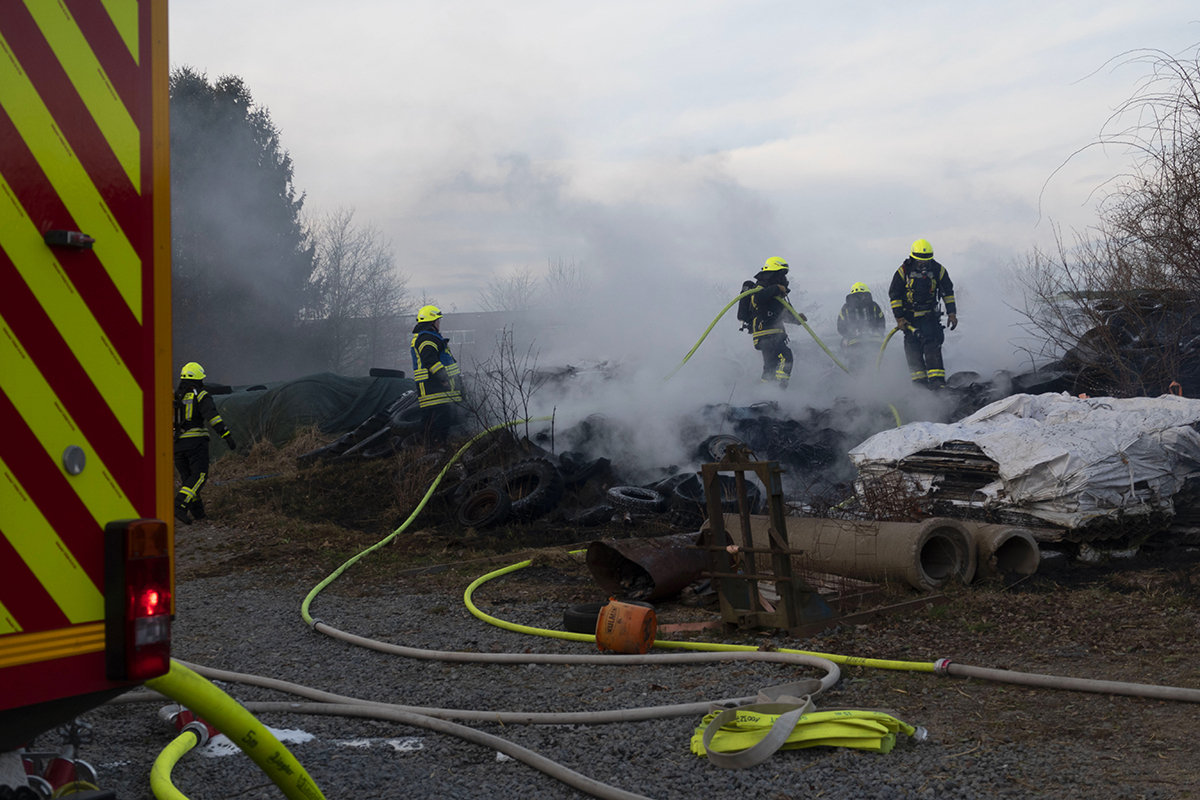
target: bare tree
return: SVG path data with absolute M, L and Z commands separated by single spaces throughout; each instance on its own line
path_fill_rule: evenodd
M 1061 358 L 1078 372 L 1077 386 L 1083 391 L 1128 395 L 1162 393 L 1174 381 L 1200 381 L 1200 374 L 1188 377 L 1189 363 L 1200 363 L 1200 314 L 1196 305 L 1200 290 L 1200 50 L 1185 61 L 1160 51 L 1140 51 L 1127 60 L 1148 65 L 1149 73 L 1132 96 L 1115 111 L 1092 146 L 1123 147 L 1134 156 L 1131 171 L 1106 183 L 1098 208 L 1098 224 L 1068 240 L 1057 230 L 1055 252 L 1033 251 L 1017 270 L 1026 292 L 1026 327 L 1038 343 L 1027 350 L 1044 358 Z
M 407 287 L 409 276 L 397 273 L 390 243 L 372 225 L 360 226 L 354 223 L 354 208 L 340 208 L 317 219 L 312 227 L 315 250 L 313 281 L 315 301 L 309 315 L 320 326 L 317 338 L 327 368 L 334 371 L 366 366 L 401 347 L 406 329 L 399 318 L 411 313 L 414 305 Z
M 533 308 L 538 291 L 538 282 L 531 267 L 524 267 L 506 276 L 495 277 L 476 293 L 477 300 L 482 311 L 523 311 Z
M 568 263 L 561 258 L 556 262 L 548 260 L 547 270 L 542 280 L 548 299 L 560 307 L 577 308 L 586 305 L 592 292 L 594 282 L 582 263 L 578 263 L 573 259 Z
M 505 327 L 497 336 L 496 347 L 487 359 L 474 365 L 470 390 L 466 394 L 466 406 L 482 428 L 488 428 L 502 422 L 520 419 L 529 419 L 532 398 L 548 379 L 548 375 L 537 368 L 537 354 L 532 345 L 522 354 L 516 348 L 512 327 Z

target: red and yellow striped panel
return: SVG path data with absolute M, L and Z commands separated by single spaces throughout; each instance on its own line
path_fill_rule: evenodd
M 19 689 L 0 693 L 0 709 L 109 688 L 104 673 L 104 526 L 113 520 L 144 517 L 172 520 L 169 174 L 167 20 L 166 0 L 14 0 L 0 4 L 0 579 L 0 685 Z M 47 230 L 79 231 L 96 239 L 91 250 L 50 247 L 42 239 Z M 67 451 L 84 455 L 83 470 L 68 469 Z

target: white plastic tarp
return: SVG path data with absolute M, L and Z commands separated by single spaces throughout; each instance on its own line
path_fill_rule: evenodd
M 1068 528 L 1078 528 L 1099 517 L 1174 511 L 1172 498 L 1187 478 L 1200 474 L 1200 434 L 1192 427 L 1200 422 L 1200 401 L 1171 395 L 1154 398 L 1078 398 L 1066 394 L 1014 395 L 988 405 L 956 424 L 913 423 L 875 435 L 850 451 L 850 457 L 864 480 L 893 471 L 901 459 L 952 441 L 971 442 L 999 465 L 999 478 L 983 488 L 978 495 L 985 506 L 1011 508 Z M 919 485 L 930 486 L 935 475 L 913 475 Z

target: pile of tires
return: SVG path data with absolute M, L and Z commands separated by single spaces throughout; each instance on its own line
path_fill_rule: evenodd
M 529 522 L 538 519 L 556 508 L 562 499 L 565 489 L 564 479 L 557 467 L 546 458 L 525 459 L 508 469 L 490 468 L 471 474 L 459 485 L 455 496 L 458 503 L 456 519 L 463 526 L 480 530 L 497 527 L 510 521 Z

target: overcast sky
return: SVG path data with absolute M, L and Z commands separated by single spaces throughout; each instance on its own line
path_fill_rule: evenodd
M 476 310 L 475 290 L 494 275 L 559 259 L 584 263 L 603 292 L 710 303 L 724 286 L 731 293 L 771 255 L 787 258 L 797 281 L 836 310 L 852 281 L 866 280 L 880 296 L 914 238 L 927 237 L 959 285 L 963 326 L 993 305 L 993 275 L 1016 255 L 1049 238 L 1053 223 L 1080 228 L 1093 220 L 1094 188 L 1124 168 L 1126 153 L 1092 149 L 1050 176 L 1073 152 L 1092 141 L 1115 106 L 1131 95 L 1147 67 L 1122 64 L 1121 54 L 1142 47 L 1178 53 L 1200 40 L 1200 11 L 1194 2 L 1079 0 L 988 2 L 528 2 L 242 0 L 177 0 L 171 4 L 171 62 L 219 75 L 240 75 L 277 123 L 311 213 L 349 204 L 390 238 L 412 288 L 461 311 Z

